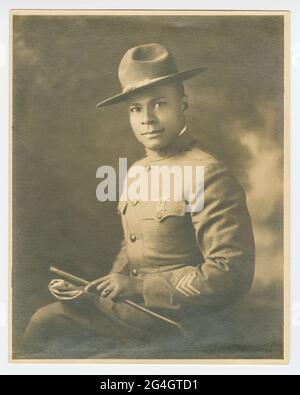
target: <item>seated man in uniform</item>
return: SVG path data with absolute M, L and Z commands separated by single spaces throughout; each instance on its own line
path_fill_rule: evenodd
M 244 190 L 221 162 L 202 150 L 197 142 L 190 136 L 186 126 L 185 111 L 189 106 L 182 82 L 203 72 L 207 67 L 201 67 L 179 72 L 170 52 L 160 44 L 153 43 L 138 46 L 127 51 L 119 65 L 119 78 L 123 89 L 121 93 L 99 103 L 97 107 L 103 107 L 124 101 L 128 102 L 130 123 L 137 140 L 145 147 L 146 157 L 134 164 L 150 175 L 154 167 L 202 167 L 204 171 L 204 189 L 198 186 L 204 195 L 203 208 L 194 210 L 185 197 L 191 195 L 189 190 L 180 201 L 160 195 L 159 200 L 148 200 L 124 198 L 120 199 L 118 210 L 122 220 L 124 235 L 121 249 L 109 274 L 90 283 L 85 287 L 83 295 L 94 295 L 81 303 L 60 301 L 39 309 L 32 318 L 25 332 L 24 340 L 27 350 L 53 357 L 84 357 L 95 354 L 106 356 L 107 350 L 124 346 L 132 339 L 147 343 L 150 348 L 153 344 L 168 345 L 175 339 L 175 344 L 192 344 L 203 335 L 204 328 L 210 332 L 208 317 L 218 313 L 242 298 L 251 288 L 254 270 L 254 244 L 251 221 L 248 212 Z M 188 185 L 191 190 L 196 185 Z M 127 178 L 127 187 L 131 183 Z

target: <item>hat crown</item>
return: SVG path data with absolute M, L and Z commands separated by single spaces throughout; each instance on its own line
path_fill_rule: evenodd
M 119 79 L 124 92 L 125 92 L 138 87 L 148 81 L 154 80 L 168 75 L 177 73 L 177 68 L 172 55 L 165 47 L 160 44 L 155 43 L 151 43 L 134 47 L 128 50 L 123 57 L 120 63 L 119 70 Z
M 119 66 L 119 78 L 122 88 L 122 92 L 108 99 L 102 101 L 95 106 L 102 107 L 122 102 L 134 93 L 155 85 L 162 83 L 178 81 L 184 81 L 193 77 L 207 70 L 207 66 L 199 66 L 178 72 L 174 59 L 170 51 L 160 44 L 155 43 L 151 43 L 137 46 L 128 50 L 123 57 Z

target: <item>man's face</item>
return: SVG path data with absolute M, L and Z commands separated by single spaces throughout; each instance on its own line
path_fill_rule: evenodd
M 159 150 L 167 147 L 178 135 L 185 125 L 184 109 L 187 107 L 186 96 L 182 96 L 181 92 L 175 84 L 169 85 L 158 85 L 131 96 L 128 102 L 131 126 L 136 137 L 146 148 L 153 150 Z

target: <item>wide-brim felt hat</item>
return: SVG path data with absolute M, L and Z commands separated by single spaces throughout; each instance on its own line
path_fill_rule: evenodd
M 160 44 L 155 43 L 151 43 L 137 46 L 128 50 L 123 57 L 120 63 L 118 74 L 120 83 L 122 88 L 122 92 L 98 103 L 95 107 L 103 107 L 119 103 L 126 100 L 131 94 L 144 90 L 157 84 L 166 83 L 179 80 L 182 81 L 189 79 L 207 70 L 207 66 L 201 66 L 182 71 L 178 71 L 173 57 L 170 51 Z

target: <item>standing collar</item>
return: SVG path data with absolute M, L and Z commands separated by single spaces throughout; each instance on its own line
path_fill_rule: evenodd
M 173 141 L 172 143 L 163 149 L 157 151 L 146 148 L 146 153 L 147 157 L 150 162 L 159 161 L 166 159 L 175 155 L 184 150 L 190 146 L 191 146 L 194 141 L 194 139 L 189 135 L 187 131 L 186 132 L 187 128 L 186 125 L 179 134 Z
M 187 126 L 185 125 L 183 129 L 181 131 L 178 136 L 182 136 L 187 130 Z

